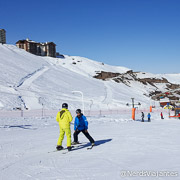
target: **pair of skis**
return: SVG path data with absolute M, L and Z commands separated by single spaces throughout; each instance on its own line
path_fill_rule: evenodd
M 81 146 L 82 143 L 78 143 L 80 144 L 76 144 L 79 146 L 72 146 L 71 145 L 72 149 L 73 150 L 69 151 L 68 150 L 67 148 L 63 148 L 62 150 L 56 150 L 48 152 L 49 153 L 62 151 L 67 150 L 67 151 L 63 152 L 63 154 L 68 154 L 66 153 L 70 152 Z M 88 147 L 87 150 L 89 150 L 93 149 L 94 145 L 91 145 L 91 147 Z

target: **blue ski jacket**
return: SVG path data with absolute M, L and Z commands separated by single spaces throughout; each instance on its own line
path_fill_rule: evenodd
M 81 131 L 83 130 L 87 130 L 88 128 L 88 122 L 85 116 L 82 114 L 80 117 L 76 116 L 74 124 L 74 130 L 78 130 L 77 129 Z
M 149 114 L 146 116 L 149 118 L 151 118 L 151 115 Z

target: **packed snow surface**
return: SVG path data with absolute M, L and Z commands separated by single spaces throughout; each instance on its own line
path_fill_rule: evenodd
M 180 126 L 180 120 L 167 119 L 167 113 L 164 120 L 160 120 L 160 115 L 156 113 L 152 113 L 152 121 L 148 123 L 145 115 L 145 122 L 140 122 L 140 113 L 135 121 L 130 120 L 130 115 L 115 115 L 100 117 L 87 117 L 89 122 L 89 132 L 95 140 L 97 145 L 91 150 L 86 150 L 90 145 L 88 141 L 83 134 L 79 134 L 79 141 L 83 143 L 71 152 L 63 154 L 66 150 L 54 152 L 59 134 L 59 128 L 58 124 L 54 118 L 0 118 L 0 179 L 5 180 L 26 180 L 30 179 L 45 180 L 72 180 L 76 179 L 83 180 L 117 180 L 121 179 L 130 180 L 158 179 L 159 180 L 179 179 L 180 159 L 180 147 L 179 142 L 180 136 L 179 132 Z M 149 177 L 145 177 L 138 176 L 130 177 L 128 175 L 123 175 L 124 171 L 131 171 L 135 173 L 148 171 L 152 175 Z M 163 171 L 173 173 L 171 177 L 162 176 Z M 161 173 L 160 177 L 155 177 L 155 172 Z M 63 146 L 66 147 L 66 137 L 63 142 Z M 71 127 L 73 134 L 73 124 Z

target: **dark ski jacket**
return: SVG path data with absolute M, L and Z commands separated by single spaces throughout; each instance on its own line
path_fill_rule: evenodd
M 144 113 L 142 113 L 141 117 L 144 118 Z

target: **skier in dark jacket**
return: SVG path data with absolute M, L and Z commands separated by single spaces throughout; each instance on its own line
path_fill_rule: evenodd
M 144 122 L 144 113 L 142 112 L 141 118 L 142 116 L 142 122 Z
M 79 143 L 78 140 L 78 134 L 81 132 L 86 136 L 91 143 L 93 147 L 95 144 L 94 139 L 92 138 L 88 132 L 88 122 L 85 116 L 82 114 L 80 109 L 77 109 L 76 112 L 77 115 L 75 119 L 74 126 L 74 135 L 73 133 L 74 138 L 74 142 L 71 143 L 74 145 Z

